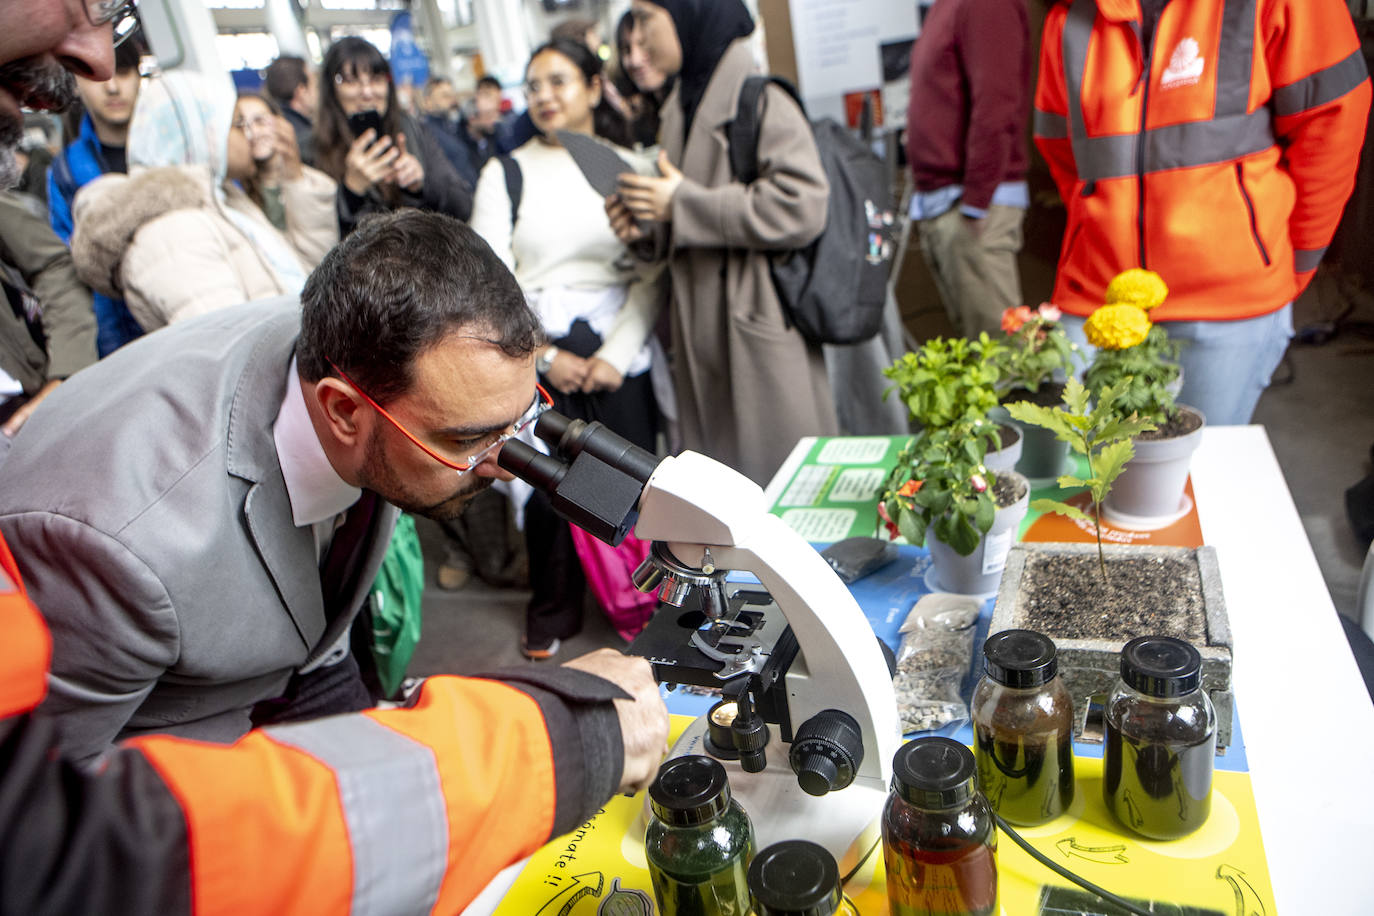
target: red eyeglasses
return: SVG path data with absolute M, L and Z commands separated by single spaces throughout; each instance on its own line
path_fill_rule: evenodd
M 414 444 L 432 458 L 445 466 L 454 470 L 461 476 L 480 464 L 489 457 L 510 439 L 517 436 L 547 410 L 552 407 L 552 399 L 544 388 L 536 382 L 536 394 L 530 406 L 514 423 L 501 433 L 493 433 L 490 441 L 468 456 L 466 464 L 458 464 L 439 455 L 408 430 L 335 364 L 330 360 L 326 360 L 336 373 L 356 391 L 389 422 Z

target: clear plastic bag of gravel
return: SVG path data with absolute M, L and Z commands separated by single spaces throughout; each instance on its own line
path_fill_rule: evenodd
M 932 730 L 968 720 L 968 707 L 959 692 L 972 664 L 973 646 L 980 607 L 978 601 L 966 596 L 934 592 L 917 601 L 899 630 L 901 638 L 893 681 L 903 733 Z

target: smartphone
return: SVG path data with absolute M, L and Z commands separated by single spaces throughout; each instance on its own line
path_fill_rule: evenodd
M 375 132 L 376 139 L 383 135 L 383 117 L 377 110 L 371 109 L 358 112 L 347 117 L 348 125 L 355 139 L 363 134 L 366 130 L 371 129 Z

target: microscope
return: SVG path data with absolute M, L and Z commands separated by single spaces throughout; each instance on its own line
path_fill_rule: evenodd
M 856 866 L 878 840 L 879 821 L 891 778 L 891 762 L 901 740 L 890 669 L 869 624 L 849 590 L 810 544 L 769 511 L 761 488 L 734 470 L 693 451 L 660 460 L 602 426 L 547 411 L 538 419 L 534 434 L 550 446 L 550 455 L 516 439 L 505 443 L 499 465 L 547 494 L 559 515 L 614 547 L 631 531 L 652 544 L 650 555 L 633 576 L 637 589 L 656 593 L 663 604 L 627 651 L 648 658 L 662 684 L 719 688 L 723 698 L 685 731 L 668 755 L 706 753 L 723 760 L 733 793 L 752 818 L 758 849 L 785 839 L 809 839 L 829 848 L 844 873 Z M 752 574 L 758 584 L 726 578 L 731 571 Z

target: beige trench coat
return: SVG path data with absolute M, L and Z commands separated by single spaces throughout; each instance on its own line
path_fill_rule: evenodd
M 794 102 L 776 86 L 766 88 L 758 148 L 759 178 L 748 187 L 732 179 L 725 128 L 735 115 L 741 86 L 754 67 L 746 39 L 731 44 L 713 73 L 684 144 L 682 112 L 676 88 L 664 104 L 661 138 L 664 148 L 686 177 L 672 200 L 670 236 L 672 363 L 680 410 L 683 445 L 726 463 L 765 485 L 801 436 L 836 434 L 839 428 L 820 346 L 809 343 L 786 322 L 770 276 L 767 251 L 784 251 L 809 244 L 825 226 L 829 190 L 808 123 Z

